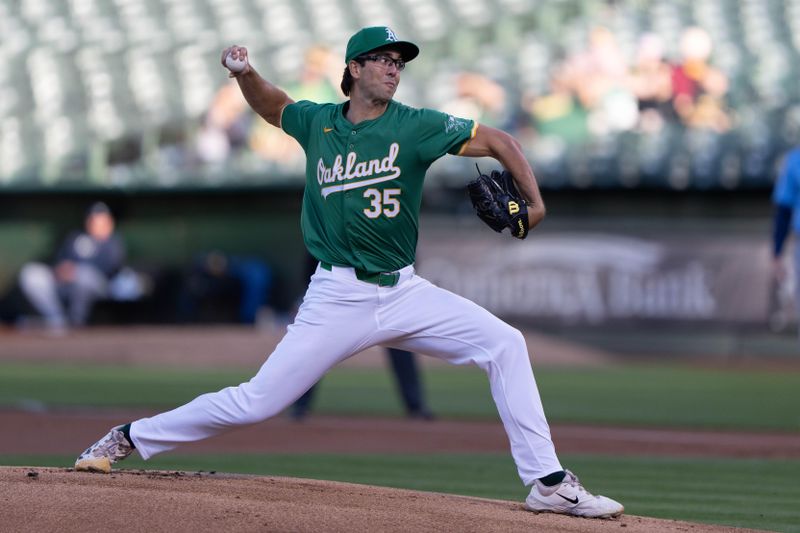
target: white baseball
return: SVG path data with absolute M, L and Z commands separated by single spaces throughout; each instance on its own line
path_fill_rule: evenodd
M 226 67 L 231 71 L 237 73 L 243 71 L 247 65 L 247 61 L 244 59 L 234 59 L 230 53 L 226 56 L 225 63 Z

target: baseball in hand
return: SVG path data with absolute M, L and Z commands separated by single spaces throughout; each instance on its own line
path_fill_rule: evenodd
M 243 71 L 247 65 L 247 61 L 244 59 L 234 59 L 230 53 L 226 56 L 225 63 L 226 67 L 231 71 L 237 73 Z

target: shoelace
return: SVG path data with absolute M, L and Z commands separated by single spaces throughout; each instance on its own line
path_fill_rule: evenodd
M 563 482 L 565 482 L 579 491 L 585 493 L 586 491 L 579 480 L 577 476 L 573 474 L 570 470 L 565 470 L 566 476 Z

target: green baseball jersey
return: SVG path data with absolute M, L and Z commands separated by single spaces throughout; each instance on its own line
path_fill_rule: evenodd
M 475 133 L 477 125 L 474 121 L 455 117 L 433 110 L 412 108 L 391 100 L 381 117 L 353 125 L 344 115 L 346 102 L 338 104 L 320 104 L 301 100 L 285 107 L 281 120 L 282 128 L 299 142 L 306 154 L 306 183 L 302 208 L 301 223 L 305 243 L 310 253 L 317 259 L 334 265 L 351 266 L 370 272 L 394 271 L 414 262 L 418 233 L 418 221 L 425 173 L 433 162 L 447 153 L 457 153 Z

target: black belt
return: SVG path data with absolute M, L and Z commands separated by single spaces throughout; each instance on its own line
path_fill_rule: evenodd
M 386 272 L 372 273 L 356 268 L 354 270 L 358 280 L 378 285 L 380 287 L 393 287 L 398 284 L 400 277 L 400 272 Z M 325 270 L 332 271 L 332 266 L 330 263 L 320 262 L 320 266 Z

